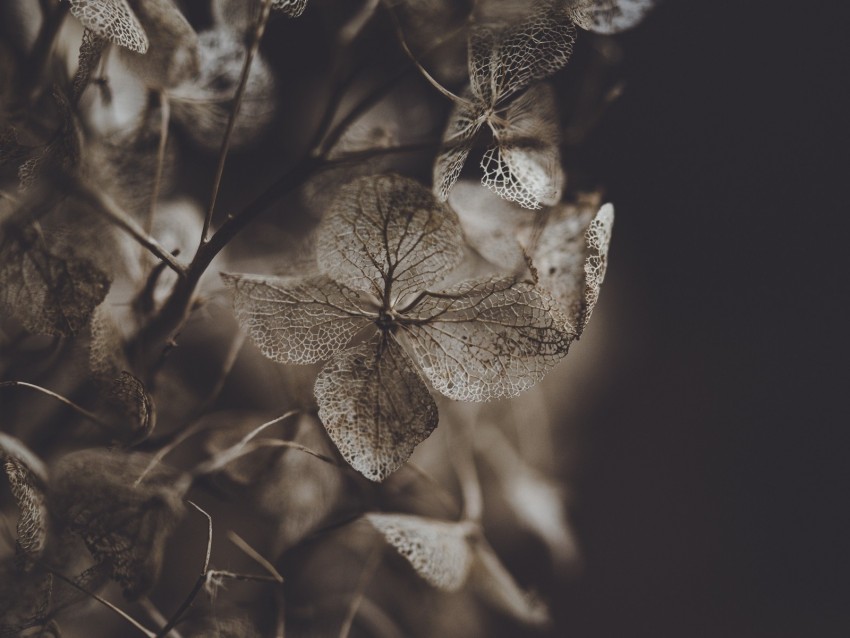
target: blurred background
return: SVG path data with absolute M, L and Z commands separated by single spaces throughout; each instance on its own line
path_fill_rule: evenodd
M 580 464 L 574 520 L 586 570 L 566 591 L 561 612 L 565 636 L 750 637 L 846 636 L 850 630 L 847 491 L 846 318 L 846 136 L 839 133 L 847 106 L 845 37 L 832 3 L 667 1 L 638 28 L 616 38 L 623 49 L 624 91 L 582 148 L 579 164 L 604 181 L 618 212 L 602 309 L 615 343 L 592 408 L 579 426 Z

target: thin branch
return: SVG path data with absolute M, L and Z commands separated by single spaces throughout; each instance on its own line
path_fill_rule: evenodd
M 157 634 L 145 627 L 125 612 L 107 600 L 96 594 L 87 590 L 59 572 L 49 567 L 45 566 L 46 570 L 53 575 L 76 589 L 86 595 L 100 603 L 129 623 L 149 638 L 156 638 Z
M 256 428 L 246 435 L 238 442 L 232 446 L 216 454 L 205 462 L 198 465 L 192 473 L 193 477 L 199 477 L 216 471 L 233 461 L 261 447 L 256 445 L 248 446 L 251 441 L 264 430 L 293 416 L 301 413 L 301 410 L 291 410 L 281 416 L 264 423 Z
M 83 183 L 72 183 L 71 186 L 76 196 L 90 204 L 96 211 L 102 214 L 120 228 L 129 234 L 141 245 L 166 264 L 183 279 L 186 275 L 186 267 L 176 260 L 169 251 L 162 246 L 158 241 L 147 233 L 137 222 L 127 215 L 109 195 L 98 191 Z
M 253 31 L 251 44 L 248 50 L 243 66 L 239 84 L 237 89 L 220 150 L 218 162 L 214 179 L 210 203 L 204 221 L 201 237 L 201 245 L 207 242 L 225 165 L 233 130 L 245 92 L 253 60 L 257 53 L 270 13 L 272 0 L 263 0 L 260 14 Z
M 82 416 L 102 427 L 111 430 L 113 426 L 99 417 L 94 413 L 77 404 L 65 397 L 44 387 L 26 382 L 13 380 L 9 381 L 0 382 L 0 388 L 11 387 L 22 387 L 35 390 L 51 397 L 70 407 Z
M 446 88 L 428 72 L 418 60 L 409 47 L 406 40 L 402 26 L 398 19 L 392 6 L 385 2 L 385 5 L 393 23 L 400 43 L 405 53 L 414 64 L 426 80 L 443 95 L 455 104 L 471 108 L 471 103 L 467 100 L 455 94 Z
M 226 450 L 208 461 L 196 467 L 192 474 L 193 478 L 209 474 L 242 457 L 264 448 L 289 448 L 305 453 L 333 466 L 345 469 L 351 469 L 346 466 L 340 465 L 335 459 L 318 452 L 292 441 L 273 439 L 261 439 L 240 447 L 235 446 Z
M 151 196 L 151 201 L 146 222 L 145 228 L 147 235 L 151 234 L 161 188 L 161 186 L 168 138 L 170 115 L 170 103 L 165 91 L 159 93 L 160 117 L 160 131 L 157 158 L 157 162 Z
M 284 583 L 283 577 L 273 565 L 253 548 L 233 530 L 228 530 L 227 535 L 229 540 L 247 555 L 264 568 L 274 579 L 277 583 Z
M 173 615 L 171 617 L 164 627 L 155 634 L 154 638 L 165 638 L 172 630 L 180 620 L 183 615 L 193 603 L 198 594 L 204 586 L 207 580 L 211 555 L 213 528 L 211 516 L 204 510 L 192 501 L 186 501 L 207 518 L 208 528 L 208 537 L 205 557 L 201 572 L 192 589 Z
M 220 251 L 253 220 L 270 206 L 301 186 L 316 173 L 349 163 L 355 163 L 382 155 L 415 152 L 438 146 L 437 142 L 421 142 L 412 144 L 354 152 L 332 161 L 319 157 L 307 156 L 281 177 L 250 203 L 237 215 L 228 217 L 208 241 L 200 245 L 192 261 L 185 270 L 185 277 L 178 281 L 171 294 L 153 319 L 139 331 L 127 348 L 138 359 L 139 369 L 154 370 L 161 360 L 164 352 L 163 346 L 172 342 L 190 316 L 196 288 L 207 268 Z

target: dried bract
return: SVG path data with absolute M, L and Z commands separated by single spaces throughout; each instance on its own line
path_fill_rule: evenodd
M 315 383 L 320 416 L 341 453 L 356 469 L 372 480 L 382 480 L 399 467 L 436 426 L 436 407 L 403 347 L 404 343 L 436 390 L 452 398 L 479 401 L 515 395 L 539 381 L 567 351 L 572 337 L 549 295 L 513 278 L 472 280 L 442 290 L 440 285 L 462 258 L 462 236 L 456 215 L 417 182 L 395 175 L 360 178 L 345 187 L 318 230 L 318 265 L 323 276 L 301 279 L 227 275 L 224 280 L 233 288 L 237 318 L 265 354 L 280 362 L 313 362 L 333 357 Z M 377 338 L 349 350 L 342 350 L 355 334 L 370 326 Z
M 148 48 L 148 39 L 144 29 L 126 0 L 69 0 L 71 13 L 88 29 L 114 43 L 133 51 L 144 54 Z
M 577 337 L 583 333 L 599 297 L 607 266 L 607 256 L 614 220 L 614 210 L 612 204 L 605 204 L 594 216 L 594 207 L 586 205 L 575 206 L 564 205 L 550 210 L 548 219 L 542 228 L 527 227 L 517 232 L 517 238 L 527 252 L 537 273 L 539 286 L 549 291 L 558 302 Z
M 445 199 L 458 177 L 478 131 L 486 123 L 493 132 L 496 144 L 484 157 L 485 183 L 501 195 L 526 207 L 537 208 L 543 203 L 553 203 L 560 195 L 561 180 L 557 142 L 558 138 L 553 96 L 550 90 L 534 88 L 512 105 L 507 101 L 534 82 L 550 75 L 565 65 L 571 55 L 575 29 L 567 12 L 550 2 L 537 1 L 528 10 L 525 19 L 513 24 L 475 25 L 470 33 L 469 44 L 470 88 L 451 114 L 443 139 L 443 147 L 434 165 L 434 188 L 441 199 Z
M 407 559 L 419 575 L 434 587 L 450 592 L 456 591 L 464 585 L 472 565 L 474 556 L 469 538 L 475 529 L 469 524 L 434 520 L 418 516 L 401 514 L 379 514 L 374 513 L 365 515 L 367 519 L 403 557 Z

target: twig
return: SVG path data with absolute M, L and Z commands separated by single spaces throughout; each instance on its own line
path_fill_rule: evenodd
M 291 410 L 281 416 L 264 423 L 256 428 L 246 435 L 238 442 L 230 447 L 218 453 L 205 462 L 197 466 L 192 474 L 195 477 L 202 476 L 216 471 L 222 467 L 239 458 L 258 449 L 257 445 L 249 447 L 248 446 L 252 439 L 266 429 L 291 417 L 301 413 L 301 410 Z
M 159 313 L 136 335 L 128 349 L 135 356 L 142 359 L 140 367 L 150 369 L 160 358 L 162 353 L 161 346 L 171 341 L 180 330 L 190 315 L 195 290 L 207 268 L 220 251 L 229 244 L 232 239 L 260 214 L 283 197 L 301 186 L 309 177 L 322 170 L 387 154 L 413 152 L 436 146 L 436 143 L 420 143 L 387 148 L 381 148 L 346 154 L 343 158 L 331 161 L 318 157 L 307 156 L 270 186 L 238 214 L 227 219 L 209 239 L 199 247 L 192 261 L 185 270 L 185 276 L 176 283 L 172 293 L 161 308 Z
M 83 183 L 75 183 L 71 185 L 77 196 L 91 205 L 96 211 L 101 213 L 117 226 L 132 236 L 136 241 L 166 264 L 183 279 L 186 275 L 186 267 L 176 260 L 169 251 L 162 246 L 158 241 L 147 233 L 137 222 L 127 215 L 109 195 L 98 191 Z
M 227 535 L 229 540 L 251 558 L 265 569 L 274 579 L 277 583 L 284 583 L 283 577 L 273 565 L 255 550 L 233 530 L 228 530 Z
M 201 237 L 201 245 L 209 240 L 208 236 L 218 195 L 234 126 L 246 88 L 253 60 L 257 53 L 271 9 L 272 0 L 263 0 L 260 14 L 253 31 L 253 37 L 244 62 L 238 87 L 234 98 L 234 102 L 229 116 L 224 136 L 220 150 L 218 162 L 214 179 L 210 203 L 204 221 Z
M 57 571 L 45 566 L 46 570 L 53 575 L 76 589 L 84 594 L 97 601 L 119 616 L 138 630 L 150 638 L 156 638 L 157 634 L 145 627 L 125 612 L 107 600 L 96 594 L 89 591 Z
M 467 100 L 455 94 L 446 88 L 430 74 L 418 60 L 409 47 L 406 40 L 403 29 L 393 8 L 385 1 L 385 6 L 390 17 L 395 27 L 398 39 L 405 53 L 427 81 L 443 95 L 452 101 L 453 103 L 471 108 L 471 103 Z
M 168 137 L 170 116 L 170 102 L 165 92 L 159 92 L 160 118 L 160 131 L 157 158 L 157 162 L 151 196 L 151 200 L 145 227 L 146 233 L 151 234 L 161 188 Z
M 342 466 L 334 459 L 300 444 L 291 441 L 275 439 L 262 439 L 241 447 L 233 446 L 206 462 L 196 467 L 192 474 L 195 478 L 209 474 L 240 458 L 263 448 L 290 448 L 308 454 L 328 464 L 348 470 L 348 466 Z
M 183 615 L 193 603 L 198 594 L 206 583 L 211 554 L 213 529 L 211 516 L 204 510 L 192 501 L 186 501 L 207 518 L 208 528 L 208 537 L 205 557 L 201 572 L 192 589 L 173 615 L 162 629 L 154 635 L 154 638 L 165 638 L 177 624 Z
M 111 430 L 112 425 L 103 420 L 92 412 L 75 403 L 69 399 L 44 387 L 26 382 L 24 381 L 8 381 L 0 382 L 0 388 L 11 387 L 22 387 L 35 390 L 51 397 L 70 407 L 82 416 L 102 427 Z

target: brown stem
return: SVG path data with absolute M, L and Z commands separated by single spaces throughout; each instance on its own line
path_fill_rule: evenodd
M 253 60 L 257 53 L 269 16 L 271 8 L 271 0 L 263 0 L 260 15 L 254 28 L 252 40 L 242 68 L 240 82 L 237 89 L 220 150 L 218 162 L 212 190 L 211 200 L 205 218 L 201 238 L 202 244 L 207 242 L 210 228 L 228 152 L 233 130 L 247 85 Z
M 147 370 L 152 370 L 162 355 L 163 347 L 175 337 L 188 317 L 191 310 L 195 291 L 202 276 L 212 261 L 225 246 L 243 229 L 261 213 L 284 196 L 299 187 L 322 163 L 318 158 L 308 158 L 280 178 L 237 215 L 228 218 L 206 243 L 201 245 L 192 261 L 155 318 L 139 332 L 131 345 L 131 352 Z

